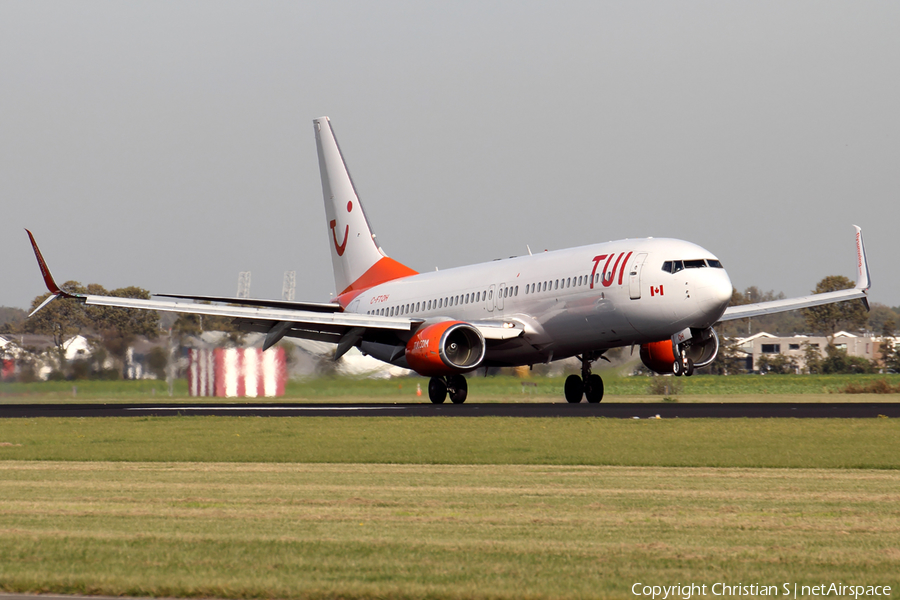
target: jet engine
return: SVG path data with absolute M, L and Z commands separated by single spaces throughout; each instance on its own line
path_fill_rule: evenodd
M 684 343 L 683 348 L 684 354 L 692 361 L 694 369 L 707 366 L 713 362 L 717 355 L 719 347 L 717 335 L 711 327 L 705 329 L 691 329 L 692 337 Z M 672 341 L 668 339 L 660 341 L 644 344 L 640 346 L 640 357 L 644 365 L 655 372 L 662 374 L 671 374 L 674 370 L 675 356 Z
M 426 326 L 417 331 L 406 345 L 405 354 L 409 367 L 423 376 L 442 376 L 460 373 L 476 368 L 484 359 L 486 347 L 482 334 L 470 324 L 459 321 L 447 321 Z

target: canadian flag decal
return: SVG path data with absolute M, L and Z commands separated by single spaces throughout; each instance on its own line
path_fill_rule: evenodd
M 650 293 L 651 297 L 658 295 L 660 296 L 664 295 L 663 285 L 661 285 L 657 287 L 650 286 Z

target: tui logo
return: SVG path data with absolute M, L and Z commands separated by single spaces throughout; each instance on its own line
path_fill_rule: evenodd
M 336 235 L 336 227 L 337 223 L 336 220 L 330 220 L 330 227 L 332 231 L 333 239 L 338 256 L 343 256 L 349 236 L 349 225 L 345 226 L 344 240 L 339 245 Z M 347 213 L 351 212 L 353 207 L 352 201 L 348 201 L 347 206 Z

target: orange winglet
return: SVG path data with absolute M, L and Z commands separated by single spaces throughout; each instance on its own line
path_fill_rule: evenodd
M 71 297 L 71 295 L 61 290 L 55 281 L 46 263 L 31 231 L 27 229 L 26 230 L 29 237 L 47 289 L 54 295 L 57 296 Z

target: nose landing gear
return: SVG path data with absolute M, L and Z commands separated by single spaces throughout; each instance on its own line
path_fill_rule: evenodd
M 564 390 L 564 394 L 568 403 L 580 403 L 582 398 L 585 397 L 589 403 L 597 403 L 601 402 L 604 392 L 604 387 L 602 379 L 599 375 L 591 374 L 591 363 L 601 356 L 593 353 L 587 354 L 587 353 L 578 358 L 582 361 L 582 374 L 580 378 L 578 375 L 570 375 L 566 380 Z
M 694 371 L 694 365 L 693 360 L 687 357 L 682 343 L 677 346 L 677 354 L 673 366 L 673 374 L 676 376 L 691 376 Z

